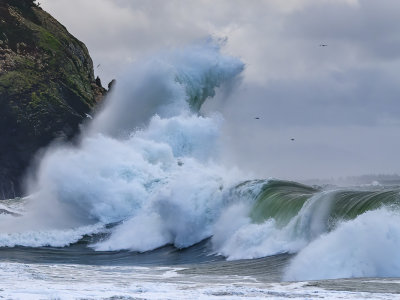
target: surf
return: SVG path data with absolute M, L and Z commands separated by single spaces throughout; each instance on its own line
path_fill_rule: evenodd
M 233 166 L 224 165 L 221 148 L 224 119 L 219 112 L 205 113 L 201 110 L 204 103 L 213 99 L 224 86 L 232 87 L 238 83 L 245 66 L 240 59 L 221 53 L 220 45 L 211 42 L 174 51 L 166 51 L 128 68 L 92 121 L 84 126 L 81 136 L 75 144 L 52 145 L 38 160 L 38 167 L 31 176 L 27 188 L 28 198 L 2 201 L 0 220 L 0 248 L 12 248 L 25 247 L 29 249 L 58 248 L 71 250 L 84 247 L 90 255 L 116 253 L 162 253 L 166 249 L 198 253 L 196 249 L 201 249 L 201 261 L 225 259 L 230 260 L 253 259 L 277 255 L 294 256 L 282 277 L 288 280 L 334 278 L 341 276 L 400 276 L 400 268 L 388 266 L 398 258 L 392 253 L 397 247 L 400 234 L 394 226 L 398 220 L 399 194 L 400 188 L 396 186 L 360 186 L 351 188 L 311 186 L 272 178 L 251 180 Z M 356 260 L 352 256 L 356 246 L 345 242 L 352 235 L 359 235 L 361 244 L 368 248 L 368 242 L 379 239 L 386 250 L 381 252 L 377 249 L 360 253 Z M 314 256 L 320 256 L 322 269 L 310 268 Z M 378 256 L 388 252 L 392 258 L 383 261 Z M 359 267 L 369 260 L 374 261 L 369 268 Z M 329 267 L 331 261 L 335 261 L 337 265 Z M 374 227 L 369 222 L 380 223 Z M 356 268 L 348 262 L 355 262 Z

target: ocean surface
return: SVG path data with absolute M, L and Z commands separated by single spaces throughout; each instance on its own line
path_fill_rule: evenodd
M 326 299 L 400 299 L 400 243 L 399 182 L 383 183 L 377 181 L 352 186 L 310 185 L 273 178 L 262 179 L 248 178 L 238 169 L 223 162 L 223 117 L 219 112 L 203 113 L 201 109 L 205 101 L 212 101 L 218 88 L 220 97 L 227 96 L 238 83 L 245 66 L 239 59 L 221 53 L 218 45 L 212 42 L 163 53 L 136 64 L 126 71 L 98 113 L 82 127 L 81 137 L 72 144 L 59 144 L 49 147 L 38 160 L 37 167 L 27 178 L 26 197 L 0 201 L 0 298 L 11 299 L 248 299 L 275 298 Z

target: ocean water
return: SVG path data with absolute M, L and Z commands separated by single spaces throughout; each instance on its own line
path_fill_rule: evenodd
M 204 115 L 201 111 L 202 104 L 214 97 L 217 89 L 229 91 L 238 83 L 245 66 L 239 59 L 221 53 L 219 46 L 211 42 L 174 51 L 167 51 L 129 68 L 92 121 L 84 125 L 81 136 L 75 144 L 54 145 L 48 148 L 38 162 L 38 168 L 28 177 L 27 197 L 0 201 L 0 297 L 7 299 L 253 299 L 267 298 L 382 299 L 400 298 L 400 226 L 399 200 L 400 185 L 371 184 L 350 187 L 314 186 L 271 178 L 250 180 L 237 169 L 223 164 L 221 148 L 223 116 L 217 112 Z

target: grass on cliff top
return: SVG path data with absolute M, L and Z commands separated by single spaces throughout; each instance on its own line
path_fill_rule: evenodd
M 50 32 L 46 30 L 41 28 L 39 32 L 38 31 L 39 41 L 39 46 L 44 50 L 50 52 L 54 55 L 60 54 L 59 52 L 63 51 L 62 50 L 62 45 L 60 41 L 54 37 L 54 35 L 50 33 Z
M 12 71 L 8 72 L 0 77 L 0 93 L 10 95 L 20 94 L 26 91 L 31 89 L 40 79 L 38 75 L 34 72 L 28 69 L 22 69 L 24 70 Z

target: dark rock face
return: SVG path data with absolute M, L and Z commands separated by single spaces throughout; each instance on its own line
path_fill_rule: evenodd
M 84 44 L 69 34 L 66 28 L 30 0 L 0 0 L 0 199 L 22 195 L 22 179 L 35 153 L 41 148 L 46 146 L 56 138 L 62 138 L 71 139 L 79 130 L 79 125 L 96 104 L 102 98 L 106 91 L 101 85 L 99 80 L 95 80 L 92 61 Z

